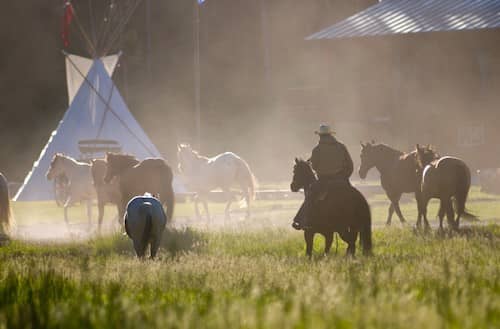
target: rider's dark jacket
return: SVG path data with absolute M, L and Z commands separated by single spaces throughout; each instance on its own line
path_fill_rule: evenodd
M 334 137 L 331 135 L 321 135 L 318 145 L 313 149 L 310 161 L 320 180 L 326 180 L 339 178 L 348 179 L 351 175 L 353 171 L 353 164 L 352 159 L 346 147 Z

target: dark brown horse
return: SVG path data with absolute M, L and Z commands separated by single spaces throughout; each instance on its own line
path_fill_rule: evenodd
M 11 225 L 10 221 L 11 217 L 10 200 L 9 196 L 8 183 L 4 175 L 0 173 L 0 242 L 5 239 L 8 239 L 8 235 L 10 231 L 10 225 Z
M 112 179 L 110 183 L 104 183 L 104 177 L 106 172 L 107 162 L 103 159 L 95 159 L 91 161 L 91 173 L 95 189 L 97 194 L 98 216 L 98 229 L 100 232 L 103 219 L 105 204 L 110 203 L 117 205 L 119 223 L 121 224 L 124 217 L 124 208 L 122 208 L 121 200 L 121 196 L 119 188 L 119 183 L 117 178 Z
M 166 207 L 167 220 L 171 220 L 174 206 L 174 193 L 172 185 L 173 175 L 171 168 L 162 158 L 149 158 L 139 162 L 134 156 L 112 153 L 107 153 L 106 158 L 107 166 L 104 181 L 108 183 L 116 176 L 119 180 L 119 186 L 121 197 L 121 208 L 124 210 L 128 202 L 132 197 L 142 195 L 147 192 L 159 197 L 160 200 Z
M 327 195 L 325 200 L 320 201 L 314 205 L 309 222 L 310 228 L 305 229 L 304 234 L 306 245 L 306 254 L 311 258 L 313 242 L 315 233 L 321 233 L 325 238 L 325 255 L 329 252 L 332 244 L 334 232 L 338 232 L 340 236 L 348 245 L 346 254 L 354 256 L 355 252 L 357 238 L 359 233 L 363 249 L 363 253 L 367 255 L 371 254 L 372 248 L 371 225 L 371 216 L 369 207 L 367 202 L 363 195 L 352 186 L 349 190 L 331 188 Z M 310 187 L 318 179 L 309 162 L 295 158 L 295 163 L 293 171 L 293 179 L 291 185 L 291 191 L 296 192 L 302 188 L 307 196 L 310 191 Z
M 420 212 L 426 221 L 427 214 L 427 207 L 428 203 L 431 198 L 436 198 L 440 200 L 440 207 L 438 215 L 439 219 L 439 229 L 443 231 L 443 219 L 446 214 L 449 227 L 458 230 L 461 216 L 466 217 L 475 218 L 475 216 L 466 212 L 465 205 L 471 183 L 471 177 L 470 170 L 463 160 L 453 157 L 447 156 L 436 159 L 426 153 L 425 149 L 417 145 L 416 149 L 419 168 L 421 175 L 421 200 L 419 204 Z M 455 219 L 452 199 L 456 200 L 456 208 L 457 218 Z
M 392 148 L 384 144 L 376 144 L 373 142 L 365 144 L 361 143 L 362 148 L 361 153 L 361 164 L 359 168 L 359 176 L 363 179 L 365 179 L 369 170 L 374 167 L 379 171 L 382 186 L 391 203 L 388 210 L 387 225 L 391 225 L 391 221 L 394 211 L 398 216 L 402 224 L 406 221 L 400 209 L 399 202 L 403 193 L 414 193 L 418 203 L 420 196 L 419 180 L 417 172 L 417 157 L 416 150 L 410 153 L 406 153 Z M 421 225 L 420 220 L 417 220 L 417 226 Z M 425 222 L 426 227 L 429 227 L 428 221 Z

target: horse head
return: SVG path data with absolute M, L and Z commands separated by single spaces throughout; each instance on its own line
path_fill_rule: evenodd
M 183 173 L 190 172 L 192 168 L 194 160 L 198 157 L 198 153 L 194 150 L 192 148 L 189 144 L 178 144 L 178 150 L 177 154 L 178 162 L 178 168 L 179 172 Z
M 295 164 L 293 170 L 293 176 L 292 181 L 290 185 L 291 192 L 298 192 L 301 188 L 305 189 L 313 182 L 317 179 L 315 174 L 311 166 L 310 162 L 301 159 L 295 158 Z
M 360 153 L 361 163 L 358 169 L 358 173 L 360 177 L 360 178 L 365 179 L 369 170 L 375 166 L 376 162 L 376 152 L 374 152 L 375 148 L 374 145 L 375 145 L 373 140 L 372 142 L 368 142 L 366 143 L 360 142 L 362 148 Z
M 417 164 L 420 170 L 421 170 L 426 166 L 432 162 L 434 160 L 439 158 L 439 155 L 435 151 L 431 145 L 423 146 L 423 147 L 418 144 L 416 144 L 416 150 L 417 156 L 416 158 Z
M 93 181 L 93 185 L 96 186 L 100 186 L 104 184 L 104 178 L 106 171 L 107 164 L 105 160 L 101 159 L 94 159 L 92 160 L 91 161 L 91 173 Z
M 46 174 L 46 179 L 51 180 L 60 175 L 64 174 L 64 169 L 62 165 L 62 161 L 61 161 L 64 157 L 64 155 L 60 153 L 56 153 L 53 157 L 49 166 L 49 168 Z
M 135 156 L 108 152 L 107 151 L 105 160 L 106 162 L 106 170 L 103 179 L 105 183 L 110 183 L 114 177 L 121 175 L 123 171 L 134 166 L 140 162 L 134 157 Z

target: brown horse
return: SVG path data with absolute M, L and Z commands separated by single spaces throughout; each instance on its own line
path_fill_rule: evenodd
M 350 187 L 348 191 L 344 188 L 331 188 L 325 199 L 314 206 L 311 212 L 310 228 L 305 229 L 304 236 L 306 243 L 306 253 L 310 258 L 312 254 L 313 241 L 315 233 L 321 233 L 325 238 L 325 255 L 329 252 L 332 244 L 334 232 L 338 232 L 341 238 L 348 244 L 347 255 L 354 256 L 355 252 L 357 238 L 359 233 L 363 249 L 363 253 L 368 256 L 372 251 L 372 245 L 371 216 L 369 206 L 365 198 L 357 189 Z M 313 170 L 309 162 L 299 159 L 295 159 L 292 182 L 290 186 L 292 191 L 295 192 L 302 188 L 307 196 L 310 192 L 311 186 L 317 179 L 316 175 Z
M 374 167 L 379 171 L 382 186 L 391 203 L 388 210 L 387 225 L 391 225 L 391 219 L 395 211 L 402 223 L 406 223 L 405 219 L 400 209 L 399 202 L 403 193 L 414 193 L 417 203 L 420 197 L 419 179 L 417 173 L 417 152 L 406 153 L 392 148 L 384 144 L 376 144 L 372 142 L 365 144 L 361 143 L 362 148 L 361 153 L 361 164 L 359 168 L 359 176 L 363 179 L 365 179 L 369 170 Z M 420 220 L 417 220 L 417 226 L 420 226 Z M 425 222 L 426 227 L 429 227 L 428 221 Z
M 124 208 L 122 208 L 118 179 L 116 178 L 111 180 L 109 184 L 104 182 L 104 178 L 107 165 L 105 159 L 95 159 L 91 161 L 91 172 L 94 186 L 97 194 L 98 216 L 98 229 L 100 232 L 103 219 L 105 204 L 110 203 L 117 205 L 118 215 L 118 220 L 120 225 L 124 214 Z
M 162 158 L 148 158 L 140 162 L 133 156 L 107 152 L 106 157 L 107 166 L 104 181 L 108 183 L 115 177 L 118 177 L 119 181 L 120 199 L 121 209 L 125 209 L 128 202 L 134 196 L 142 195 L 147 192 L 159 197 L 160 200 L 166 207 L 167 220 L 171 220 L 174 206 L 174 193 L 172 185 L 173 175 L 171 168 Z
M 0 173 L 0 242 L 8 237 L 8 233 L 10 233 L 11 219 L 10 199 L 9 196 L 8 183 L 4 175 Z
M 421 175 L 421 199 L 419 205 L 420 212 L 426 222 L 428 201 L 432 198 L 438 198 L 440 201 L 440 207 L 438 215 L 439 219 L 439 229 L 443 230 L 443 219 L 446 212 L 448 224 L 452 229 L 458 229 L 461 217 L 477 218 L 466 211 L 465 206 L 471 183 L 471 177 L 470 170 L 463 160 L 453 157 L 447 156 L 436 159 L 424 151 L 426 150 L 418 145 L 416 147 L 418 164 Z M 457 217 L 455 221 L 452 199 L 456 200 L 456 209 Z

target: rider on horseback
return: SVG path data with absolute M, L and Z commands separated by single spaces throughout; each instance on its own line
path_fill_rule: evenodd
M 309 226 L 310 212 L 311 206 L 315 201 L 324 199 L 328 190 L 333 186 L 337 187 L 336 190 L 344 191 L 351 187 L 349 179 L 353 171 L 353 163 L 350 155 L 346 147 L 334 137 L 334 133 L 329 125 L 322 124 L 315 133 L 319 135 L 319 144 L 313 149 L 311 157 L 309 160 L 318 177 L 318 181 L 311 186 L 311 193 L 306 194 L 305 200 L 299 211 L 293 221 L 292 227 L 298 230 L 305 229 Z

